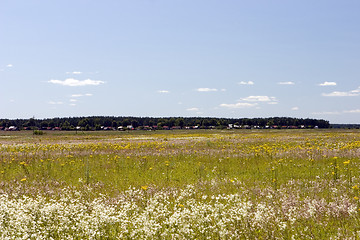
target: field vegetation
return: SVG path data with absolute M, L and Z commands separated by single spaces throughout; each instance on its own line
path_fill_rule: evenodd
M 358 239 L 360 235 L 360 130 L 323 130 L 297 129 L 293 130 L 201 130 L 106 132 L 77 132 L 45 131 L 36 135 L 29 131 L 9 132 L 0 132 L 0 239 Z

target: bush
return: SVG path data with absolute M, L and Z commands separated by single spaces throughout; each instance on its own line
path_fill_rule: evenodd
M 43 131 L 39 130 L 34 130 L 33 133 L 33 135 L 42 135 L 45 133 Z

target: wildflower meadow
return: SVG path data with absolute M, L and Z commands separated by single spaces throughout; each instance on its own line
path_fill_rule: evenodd
M 188 130 L 160 131 L 102 131 L 86 132 L 46 131 L 41 135 L 35 135 L 30 131 L 0 132 L 0 239 L 360 239 L 360 130 L 309 129 L 279 130 L 247 130 Z

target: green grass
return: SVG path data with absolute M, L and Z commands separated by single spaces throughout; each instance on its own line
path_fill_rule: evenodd
M 119 132 L 63 132 L 47 131 L 42 135 L 33 135 L 29 132 L 0 132 L 0 184 L 2 192 L 8 194 L 10 199 L 16 199 L 22 196 L 36 197 L 43 196 L 48 200 L 57 199 L 61 200 L 65 189 L 71 189 L 69 195 L 75 198 L 79 192 L 83 201 L 92 201 L 104 197 L 110 202 L 134 188 L 139 196 L 136 205 L 140 212 L 146 210 L 153 198 L 169 205 L 167 211 L 174 213 L 178 204 L 186 209 L 192 209 L 191 204 L 208 204 L 218 206 L 210 197 L 229 199 L 234 194 L 244 201 L 250 201 L 253 207 L 249 211 L 248 215 L 257 214 L 257 206 L 264 206 L 275 211 L 268 222 L 256 225 L 255 218 L 233 220 L 229 214 L 229 225 L 225 224 L 234 238 L 256 239 L 267 238 L 303 238 L 312 237 L 323 239 L 336 236 L 356 238 L 359 227 L 358 211 L 360 194 L 359 190 L 360 182 L 360 130 L 243 130 L 233 131 L 207 130 L 194 131 L 161 131 L 151 132 L 141 131 Z M 123 232 L 120 226 L 111 224 L 104 228 L 109 236 L 120 236 Z M 193 231 L 200 231 L 188 236 L 192 238 L 203 236 L 201 232 L 207 225 L 196 218 L 198 227 L 194 227 Z M 292 203 L 297 212 L 306 211 L 292 220 L 288 211 Z M 179 192 L 184 191 L 190 186 L 195 190 L 179 202 Z M 159 219 L 155 218 L 162 227 L 160 233 L 164 234 L 168 231 L 160 224 L 170 216 Z M 252 226 L 240 233 L 236 227 L 236 223 L 243 228 L 248 224 Z M 224 216 L 228 214 L 229 208 L 239 205 L 224 205 Z M 210 238 L 222 238 L 229 235 L 214 235 L 216 231 L 209 234 Z M 214 226 L 222 222 L 218 219 L 206 224 Z M 266 214 L 259 211 L 259 216 L 266 218 Z M 130 232 L 135 234 L 135 230 L 129 224 Z M 156 198 L 157 194 L 170 197 Z M 225 204 L 225 200 L 218 203 Z
M 336 131 L 320 131 L 315 136 L 313 131 L 296 131 L 179 131 L 143 132 L 86 132 L 76 134 L 72 132 L 50 132 L 41 136 L 34 136 L 20 132 L 11 135 L 5 140 L 11 144 L 2 141 L 1 170 L 3 182 L 26 178 L 26 185 L 39 180 L 60 182 L 65 185 L 77 186 L 82 183 L 91 184 L 99 183 L 105 186 L 106 191 L 123 190 L 131 186 L 139 187 L 143 185 L 172 186 L 181 187 L 201 181 L 210 181 L 214 179 L 236 179 L 251 185 L 280 185 L 292 179 L 352 179 L 349 175 L 358 176 L 358 156 L 353 153 L 359 146 L 359 141 L 350 136 L 360 137 L 356 131 L 347 133 Z M 346 165 L 342 163 L 350 159 L 350 164 Z M 333 162 L 333 157 L 337 157 L 337 164 Z

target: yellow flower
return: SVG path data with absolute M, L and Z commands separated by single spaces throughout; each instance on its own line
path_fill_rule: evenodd
M 182 204 L 178 204 L 178 206 L 183 208 L 185 206 Z
M 20 162 L 20 165 L 25 165 L 25 162 Z
M 233 183 L 235 181 L 233 179 L 229 179 L 231 180 L 229 181 Z
M 356 195 L 354 198 L 354 200 L 358 200 L 359 199 Z
M 350 163 L 350 160 L 346 161 L 344 161 L 343 164 L 346 165 Z
M 147 190 L 148 186 L 145 185 L 143 186 L 140 187 L 144 190 Z
M 19 181 L 23 182 L 27 180 L 26 178 L 23 178 Z
M 351 188 L 355 190 L 359 189 L 357 185 L 356 185 Z

